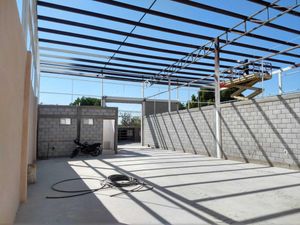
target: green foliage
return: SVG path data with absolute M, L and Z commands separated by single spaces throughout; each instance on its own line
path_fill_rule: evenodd
M 139 116 L 133 116 L 131 119 L 131 126 L 137 127 L 141 127 L 141 120 Z
M 186 109 L 186 105 L 180 102 L 178 106 L 179 110 L 183 110 Z
M 70 105 L 77 106 L 101 106 L 101 99 L 94 98 L 88 97 L 84 97 L 84 96 L 80 98 L 77 98 L 74 102 L 70 103 Z
M 141 125 L 141 120 L 139 116 L 133 116 L 129 113 L 124 112 L 126 113 L 122 113 L 120 114 L 121 120 L 121 126 L 128 127 L 140 127 Z
M 199 107 L 210 105 L 212 105 L 215 101 L 215 99 L 214 92 L 213 92 L 209 89 L 202 88 L 198 93 L 198 94 L 197 98 L 194 94 L 191 96 L 191 100 L 186 103 L 186 107 L 185 108 L 196 108 L 198 107 L 198 99 L 199 101 Z M 220 94 L 220 98 L 221 102 L 233 100 L 236 100 L 230 96 L 232 94 L 239 89 L 235 88 L 232 88 L 230 89 L 226 89 L 221 91 Z M 182 109 L 184 109 L 184 108 L 183 106 Z M 179 109 L 181 109 L 180 106 Z

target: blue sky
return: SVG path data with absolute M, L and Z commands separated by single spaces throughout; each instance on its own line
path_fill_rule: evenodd
M 101 87 L 101 81 L 96 79 L 84 78 L 73 80 L 68 77 L 50 74 L 42 74 L 40 102 L 44 104 L 69 104 L 73 99 L 82 95 L 91 96 L 100 96 L 102 92 Z M 231 27 L 241 20 L 230 17 L 195 8 L 166 0 L 157 0 L 152 9 L 180 16 L 223 26 Z M 89 0 L 68 0 L 64 1 L 52 0 L 44 0 L 44 1 L 82 9 L 137 21 L 142 17 L 143 13 L 125 9 Z M 38 7 L 39 14 L 100 26 L 123 31 L 130 32 L 134 26 L 97 18 L 70 13 L 43 7 Z M 193 33 L 203 34 L 209 36 L 214 37 L 222 33 L 222 31 L 212 29 L 184 23 L 154 16 L 147 14 L 141 22 Z M 262 8 L 261 6 L 242 0 L 239 1 L 235 0 L 196 0 L 202 3 L 243 14 L 248 16 Z M 104 95 L 113 96 L 141 97 L 141 84 L 104 80 Z M 125 36 L 108 33 L 43 21 L 39 21 L 39 26 L 44 27 L 105 38 L 120 41 L 124 40 Z M 158 38 L 199 45 L 206 43 L 207 41 L 185 36 L 175 35 L 139 27 L 132 32 L 135 33 Z M 40 32 L 38 37 L 103 47 L 106 48 L 117 49 L 119 46 L 115 44 L 86 40 L 78 38 L 56 35 L 52 35 L 48 33 Z M 263 27 L 253 33 L 284 40 L 292 41 L 299 44 L 300 40 L 299 35 L 277 30 L 272 28 Z M 173 46 L 165 44 L 137 39 L 129 37 L 126 42 L 187 52 L 192 52 L 192 48 Z M 284 91 L 290 91 L 300 89 L 299 69 L 298 72 L 284 76 L 283 80 L 284 84 Z M 239 42 L 280 50 L 288 47 L 252 38 L 242 37 Z M 273 23 L 284 25 L 300 31 L 300 22 L 299 18 L 291 15 L 284 15 Z M 123 46 L 119 50 L 177 58 L 181 58 L 183 56 L 172 54 L 139 49 Z M 264 83 L 265 95 L 272 95 L 277 93 L 277 76 L 272 79 Z M 252 49 L 248 49 L 232 46 L 228 46 L 223 49 L 264 56 L 271 53 L 262 52 Z M 186 101 L 190 95 L 198 91 L 194 88 L 183 88 L 179 90 L 179 100 Z M 136 5 L 147 8 L 152 4 L 153 0 L 123 0 L 123 2 Z M 155 85 L 145 89 L 145 96 L 149 96 L 160 91 L 166 90 L 166 86 Z M 83 49 L 72 47 L 64 47 L 64 49 L 98 54 L 106 56 L 112 56 L 112 53 Z M 133 110 L 137 110 L 141 107 L 136 106 L 120 105 L 120 109 Z M 221 57 L 242 60 L 246 58 L 240 57 L 236 57 L 231 55 L 221 54 Z M 280 5 L 286 6 L 295 1 L 293 0 L 281 0 Z M 300 60 L 286 56 L 274 57 L 293 61 Z M 47 47 L 60 47 L 62 46 L 40 43 L 40 46 Z M 106 60 L 93 57 L 84 57 L 87 58 L 106 62 Z M 69 62 L 71 60 L 62 60 L 51 58 L 52 61 Z M 172 98 L 177 98 L 177 91 L 172 91 Z M 162 94 L 156 98 L 167 98 L 167 94 Z M 270 10 L 270 16 L 274 15 L 278 11 Z M 300 55 L 300 49 L 290 51 Z M 286 65 L 278 63 L 273 64 L 284 68 Z M 138 57 L 130 56 L 131 59 L 136 59 L 145 60 Z M 257 15 L 257 18 L 261 19 L 267 15 Z M 119 54 L 116 54 L 117 57 L 130 57 Z M 50 92 L 64 93 L 66 94 L 50 94 Z M 155 59 L 147 59 L 148 61 L 157 62 Z M 67 56 L 72 55 L 60 53 L 60 55 Z M 206 59 L 202 62 L 214 62 Z M 170 65 L 171 61 L 162 61 Z M 150 67 L 161 69 L 162 67 L 154 66 Z M 64 79 L 58 79 L 52 78 L 58 76 Z M 134 63 L 128 63 L 128 65 L 138 65 Z M 124 63 L 112 60 L 111 62 L 120 63 Z M 87 65 L 93 65 L 89 63 L 81 63 Z M 232 65 L 229 62 L 223 64 Z M 49 52 L 43 51 L 45 53 L 54 54 Z M 42 60 L 47 58 L 41 57 Z M 69 94 L 73 92 L 73 96 Z

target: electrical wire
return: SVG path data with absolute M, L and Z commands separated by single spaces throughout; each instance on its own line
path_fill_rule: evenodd
M 106 67 L 114 57 L 116 54 L 127 40 L 128 39 L 130 34 L 132 34 L 135 29 L 136 29 L 137 25 L 135 25 L 130 32 L 119 46 L 117 49 L 109 59 L 107 63 L 105 64 L 103 68 L 107 68 Z M 154 0 L 150 6 L 148 7 L 147 12 L 146 11 L 140 19 L 139 19 L 138 23 L 140 23 L 147 14 L 148 12 L 153 6 L 156 2 L 158 0 Z
M 67 193 L 70 195 L 56 196 L 46 196 L 47 199 L 55 199 L 68 198 L 80 196 L 93 193 L 99 191 L 103 189 L 114 188 L 118 188 L 122 192 L 111 195 L 109 196 L 111 197 L 130 192 L 139 192 L 144 191 L 151 190 L 154 188 L 144 182 L 142 182 L 136 178 L 131 177 L 123 174 L 114 174 L 112 175 L 111 175 L 105 179 L 93 178 L 77 178 L 65 179 L 57 182 L 52 185 L 51 184 L 51 189 L 54 191 L 61 193 Z M 57 187 L 57 185 L 69 182 L 75 181 L 78 180 L 92 180 L 99 181 L 100 185 L 99 187 L 95 188 L 91 188 L 75 190 L 62 189 Z M 127 187 L 134 187 L 131 189 L 124 189 Z

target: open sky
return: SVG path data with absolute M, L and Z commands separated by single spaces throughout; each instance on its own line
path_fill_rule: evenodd
M 103 94 L 107 96 L 141 97 L 142 93 L 140 83 L 121 82 L 105 80 L 103 93 L 101 89 L 102 85 L 99 79 L 69 77 L 43 73 L 41 79 L 40 94 L 40 101 L 44 104 L 68 104 L 77 97 L 84 96 L 99 96 Z M 151 9 L 197 20 L 228 27 L 232 27 L 241 20 L 239 19 L 195 8 L 168 0 L 157 0 Z M 72 7 L 127 19 L 137 21 L 142 17 L 143 13 L 117 7 L 90 0 L 43 0 L 43 1 Z M 129 32 L 133 29 L 132 25 L 71 13 L 39 6 L 38 14 L 80 22 L 122 31 Z M 188 24 L 147 14 L 141 22 L 213 37 L 220 35 L 222 31 L 196 25 Z M 194 0 L 194 1 L 232 11 L 249 16 L 263 7 L 243 0 Z M 61 30 L 120 41 L 124 41 L 125 36 L 113 34 L 40 20 L 39 27 Z M 141 27 L 136 27 L 133 33 L 174 41 L 199 45 L 204 45 L 207 41 L 185 36 L 170 34 Z M 106 48 L 117 49 L 119 45 L 54 34 L 39 31 L 39 37 Z M 300 39 L 299 35 L 267 27 L 263 27 L 253 33 L 288 41 L 300 44 Z M 300 78 L 299 70 L 289 72 L 283 79 L 284 88 L 286 92 L 296 90 L 300 91 Z M 126 42 L 167 49 L 189 52 L 194 50 L 191 48 L 168 45 L 129 37 Z M 286 46 L 247 37 L 242 37 L 239 42 L 280 50 L 286 49 Z M 300 18 L 292 15 L 285 15 L 274 21 L 274 22 L 300 31 Z M 172 54 L 138 49 L 126 46 L 122 46 L 119 50 L 169 57 L 180 58 L 183 56 Z M 176 99 L 178 94 L 179 100 L 185 102 L 190 95 L 198 91 L 194 88 L 183 88 L 178 91 L 172 91 L 172 98 Z M 275 75 L 272 80 L 264 82 L 265 95 L 272 95 L 277 94 L 277 78 Z M 223 49 L 264 56 L 270 54 L 257 50 L 228 46 Z M 154 0 L 122 0 L 122 2 L 147 8 L 152 4 Z M 63 47 L 63 49 L 99 54 L 105 56 L 112 57 L 113 53 L 70 47 Z M 145 96 L 149 96 L 167 89 L 166 86 L 154 85 L 145 89 Z M 47 60 L 55 62 L 71 62 L 63 59 L 41 57 L 41 60 Z M 221 57 L 240 60 L 244 61 L 245 57 L 238 57 L 221 53 Z M 123 105 L 119 108 L 126 110 L 140 110 L 138 106 Z M 40 42 L 41 47 L 49 47 L 62 48 L 62 46 Z M 300 59 L 287 56 L 274 57 L 274 58 L 295 61 Z M 296 1 L 293 0 L 281 0 L 280 5 L 287 6 Z M 85 56 L 85 58 L 107 62 L 106 58 L 98 58 Z M 278 63 L 273 64 L 283 68 L 288 65 Z M 167 98 L 168 94 L 162 94 L 156 98 Z M 278 11 L 270 10 L 270 16 L 275 15 Z M 266 14 L 256 16 L 260 19 L 265 19 Z M 300 49 L 290 51 L 300 55 Z M 73 54 L 60 53 L 61 56 L 69 56 Z M 53 52 L 41 51 L 41 53 L 53 54 Z M 117 57 L 129 57 L 117 53 Z M 139 59 L 138 57 L 130 56 L 131 59 Z M 154 58 L 148 61 L 158 62 Z M 206 59 L 202 62 L 214 62 Z M 132 62 L 128 65 L 137 65 Z M 171 62 L 165 61 L 165 63 L 171 64 Z M 152 68 L 164 68 L 158 66 Z M 82 63 L 86 65 L 92 64 Z

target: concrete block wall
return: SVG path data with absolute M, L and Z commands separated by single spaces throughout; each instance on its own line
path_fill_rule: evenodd
M 145 145 L 155 146 L 155 147 L 159 148 L 200 154 L 213 155 L 215 150 L 214 145 L 214 125 L 213 121 L 212 107 L 206 107 L 199 109 L 184 110 L 167 113 L 152 115 L 144 118 L 144 137 Z
M 224 157 L 231 159 L 238 159 L 247 162 L 260 162 L 272 166 L 280 166 L 299 169 L 300 165 L 300 94 L 289 94 L 291 95 L 269 97 L 264 99 L 222 105 L 221 113 L 222 115 L 222 148 L 224 153 Z
M 71 106 L 39 105 L 39 112 L 38 135 L 38 157 L 43 158 L 65 156 L 69 156 L 76 146 L 73 141 L 73 140 L 79 136 L 82 143 L 86 141 L 90 143 L 103 142 L 103 119 L 117 119 L 117 108 L 106 108 L 82 106 L 81 107 Z M 71 118 L 71 125 L 66 125 L 60 124 L 60 118 Z M 94 124 L 92 125 L 83 124 L 83 118 L 92 118 Z
M 230 159 L 240 160 L 246 162 L 252 162 L 261 163 L 272 166 L 279 166 L 291 168 L 300 169 L 300 93 L 286 95 L 269 97 L 262 99 L 245 101 L 241 102 L 221 104 L 221 128 L 222 146 L 223 158 Z M 177 112 L 158 114 L 145 117 L 144 120 L 145 128 L 144 143 L 160 148 L 216 156 L 214 136 L 215 131 L 214 118 L 214 108 L 210 106 L 198 109 L 182 110 Z
M 114 108 L 102 108 L 100 111 L 99 108 L 91 107 L 82 107 L 80 111 L 81 124 L 80 133 L 80 138 L 82 142 L 86 141 L 92 143 L 99 142 L 103 143 L 103 118 L 114 118 L 117 116 L 116 111 Z M 95 119 L 93 121 L 94 125 L 93 126 L 84 124 L 83 121 L 84 118 L 91 118 Z
M 38 138 L 38 158 L 44 158 L 56 156 L 62 156 L 69 155 L 74 146 L 73 140 L 77 137 L 77 107 L 62 106 L 44 105 L 40 105 L 39 108 Z M 60 124 L 60 118 L 71 118 L 71 125 L 64 125 Z
M 156 113 L 156 114 L 166 112 L 168 112 L 168 101 L 165 101 L 161 100 L 155 101 L 151 99 L 144 102 L 144 112 L 146 116 L 149 115 Z M 177 102 L 172 101 L 171 104 L 171 111 L 176 111 L 178 108 L 178 102 L 176 101 Z
M 103 143 L 102 136 L 103 138 L 103 119 L 95 118 L 94 117 L 93 123 L 95 123 L 91 126 L 83 123 L 83 120 L 81 120 L 81 124 L 80 135 L 81 142 L 86 142 L 84 141 L 91 143 L 99 142 Z M 83 116 L 82 118 L 84 118 Z

